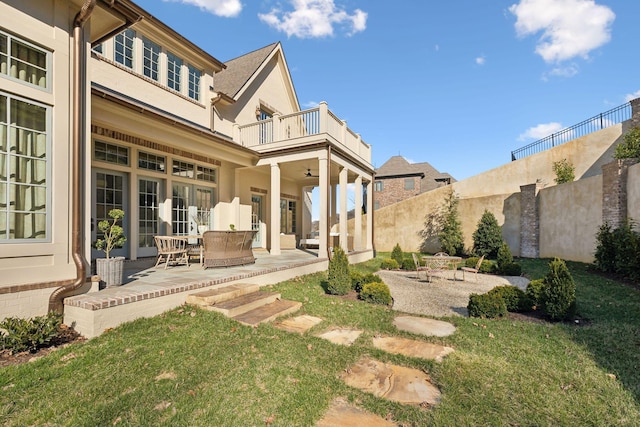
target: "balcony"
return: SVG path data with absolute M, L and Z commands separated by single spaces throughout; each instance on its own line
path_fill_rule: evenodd
M 272 118 L 245 125 L 234 126 L 234 140 L 244 146 L 262 153 L 293 147 L 300 147 L 326 141 L 342 149 L 351 155 L 367 164 L 371 164 L 371 147 L 362 140 L 360 136 L 347 127 L 345 122 L 341 120 L 329 110 L 325 102 L 321 102 L 318 107 L 286 115 L 274 114 Z

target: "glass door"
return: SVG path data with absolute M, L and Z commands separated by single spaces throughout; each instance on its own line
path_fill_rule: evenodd
M 138 257 L 155 256 L 157 253 L 154 236 L 166 234 L 165 233 L 159 218 L 160 200 L 162 200 L 162 181 L 148 178 L 140 178 L 138 182 L 139 205 L 138 208 Z
M 92 203 L 92 244 L 98 237 L 102 237 L 102 233 L 98 230 L 98 223 L 103 220 L 113 220 L 108 216 L 108 212 L 112 209 L 122 209 L 125 213 L 124 221 L 120 225 L 124 227 L 125 236 L 129 236 L 128 217 L 128 207 L 126 202 L 128 197 L 127 186 L 127 174 L 118 172 L 95 170 L 93 176 L 93 193 L 94 203 Z M 113 257 L 118 256 L 130 257 L 127 243 L 123 248 L 113 250 L 110 255 Z M 105 258 L 104 251 L 99 251 L 94 248 L 92 251 L 92 258 Z
M 256 230 L 256 233 L 253 240 L 252 247 L 262 247 L 262 235 L 261 228 L 263 220 L 263 196 L 257 195 L 252 195 L 252 230 Z

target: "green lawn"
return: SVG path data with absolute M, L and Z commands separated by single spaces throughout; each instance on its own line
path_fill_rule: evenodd
M 448 319 L 458 327 L 456 334 L 445 338 L 427 338 L 396 331 L 391 322 L 396 313 L 386 308 L 324 295 L 321 284 L 324 276 L 318 273 L 272 286 L 286 298 L 304 302 L 301 312 L 321 317 L 325 320 L 305 335 L 289 334 L 266 324 L 254 329 L 240 325 L 215 313 L 184 307 L 150 319 L 143 319 L 123 325 L 85 343 L 69 346 L 32 363 L 0 369 L 0 424 L 10 426 L 45 425 L 91 426 L 102 425 L 264 426 L 267 418 L 273 419 L 271 426 L 313 426 L 337 395 L 384 417 L 390 414 L 394 421 L 405 426 L 611 426 L 638 425 L 640 421 L 640 291 L 590 273 L 585 264 L 567 263 L 577 284 L 579 315 L 585 320 L 580 324 L 543 324 L 508 320 Z M 365 353 L 378 359 L 428 371 L 443 393 L 442 404 L 430 409 L 406 406 L 379 399 L 343 384 L 338 376 Z M 434 341 L 456 348 L 441 364 L 385 353 L 372 347 L 371 338 L 381 333 Z M 337 346 L 312 335 L 332 326 L 355 327 L 366 330 L 352 347 Z M 545 274 L 548 260 L 522 261 L 524 272 L 534 279 Z M 375 269 L 379 259 L 357 267 Z

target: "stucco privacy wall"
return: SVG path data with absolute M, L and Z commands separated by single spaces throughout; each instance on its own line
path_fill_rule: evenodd
M 603 180 L 601 175 L 542 189 L 538 193 L 540 233 L 539 248 L 539 257 L 544 258 L 550 258 L 557 257 L 570 260 L 589 263 L 593 261 L 596 244 L 595 236 L 602 221 Z
M 417 250 L 421 242 L 417 232 L 424 227 L 424 219 L 428 213 L 441 206 L 447 193 L 452 188 L 460 198 L 459 210 L 466 247 L 472 247 L 472 234 L 485 207 L 493 212 L 503 229 L 503 237 L 509 244 L 514 256 L 520 256 L 520 204 L 519 200 L 520 186 L 541 181 L 548 189 L 555 185 L 552 167 L 553 162 L 566 158 L 575 166 L 576 178 L 580 180 L 602 174 L 602 166 L 611 161 L 614 148 L 622 139 L 622 132 L 627 130 L 631 123 L 627 121 L 571 141 L 546 151 L 521 159 L 472 177 L 375 211 L 374 228 L 375 249 L 381 251 L 390 251 L 397 242 L 405 250 Z M 639 196 L 637 186 L 639 172 L 636 165 L 629 174 L 629 209 L 635 209 L 635 217 L 640 218 Z M 565 203 L 557 207 L 562 217 L 546 223 L 560 230 L 563 218 L 570 223 L 574 219 Z M 554 236 L 555 243 L 542 242 L 550 235 L 541 228 L 540 248 L 544 247 L 546 253 L 559 251 L 562 246 Z M 583 247 L 577 260 L 586 260 L 586 253 L 593 253 L 593 240 L 580 242 Z M 602 190 L 601 185 L 590 205 L 600 206 L 600 213 L 595 230 L 601 224 Z M 584 211 L 595 215 L 596 207 Z M 590 240 L 596 231 L 590 231 L 587 236 Z M 573 248 L 567 255 L 573 256 L 577 254 Z M 435 247 L 426 249 L 432 251 L 440 249 Z M 567 222 L 566 227 L 575 227 Z M 581 186 L 574 189 L 581 192 Z M 562 256 L 566 259 L 573 259 L 568 256 Z

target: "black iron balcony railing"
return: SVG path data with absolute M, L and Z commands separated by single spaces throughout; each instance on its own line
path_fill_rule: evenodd
M 631 118 L 632 112 L 631 103 L 629 102 L 595 116 L 570 127 L 563 129 L 544 138 L 527 145 L 511 152 L 511 159 L 514 161 L 543 151 L 577 138 L 597 131 L 622 122 Z

